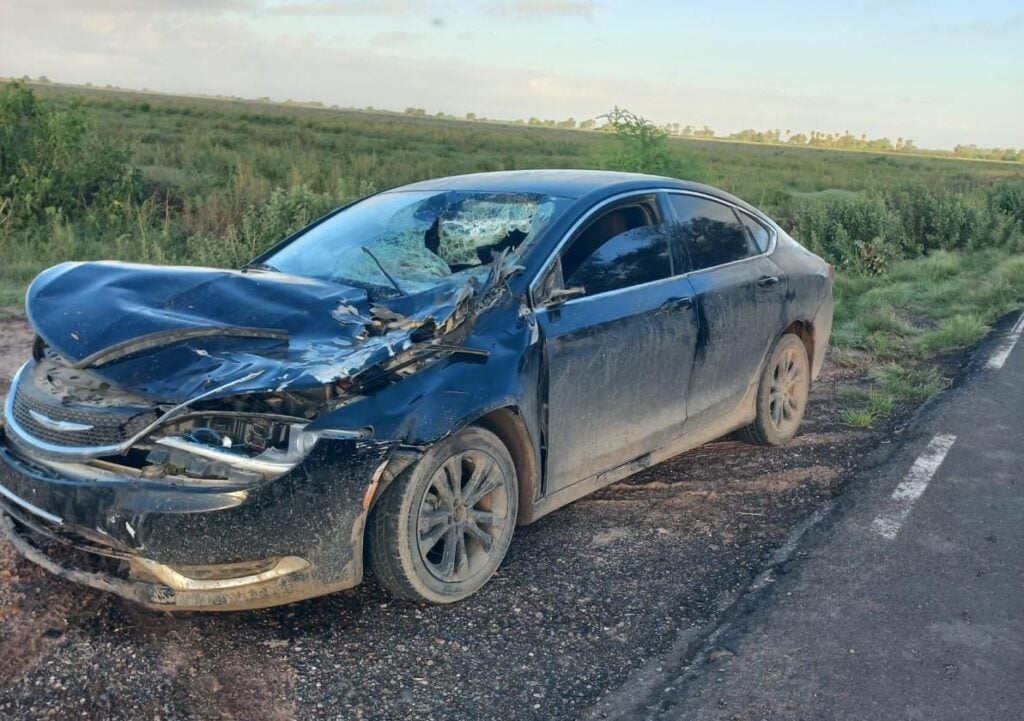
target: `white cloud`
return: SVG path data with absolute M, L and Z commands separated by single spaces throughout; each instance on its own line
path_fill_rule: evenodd
M 552 17 L 569 17 L 592 18 L 597 9 L 597 4 L 591 0 L 498 0 L 490 4 L 490 9 L 495 13 L 521 19 Z
M 293 20 L 268 12 L 268 0 L 52 0 L 44 12 L 36 0 L 0 0 L 0 76 L 45 75 L 53 80 L 169 91 L 319 101 L 329 104 L 399 109 L 412 106 L 461 115 L 469 111 L 492 118 L 588 118 L 606 112 L 614 105 L 625 106 L 658 122 L 708 125 L 723 133 L 750 127 L 853 132 L 914 138 L 922 148 L 974 141 L 980 145 L 1020 145 L 1019 128 L 1005 118 L 1019 116 L 1020 95 L 1001 98 L 1002 105 L 975 103 L 953 108 L 939 90 L 868 92 L 854 81 L 818 86 L 799 77 L 780 76 L 769 82 L 720 82 L 704 77 L 692 62 L 674 71 L 632 72 L 637 64 L 623 61 L 600 76 L 578 63 L 572 72 L 550 59 L 551 37 L 522 45 L 522 53 L 499 52 L 487 44 L 499 22 L 467 11 L 451 20 L 452 36 L 436 42 L 438 35 L 408 22 L 371 19 L 372 30 L 361 31 L 357 23 Z M 582 17 L 551 9 L 566 4 L 552 0 L 525 3 L 501 2 L 505 8 L 527 4 L 553 18 Z M 642 48 L 627 43 L 595 49 L 594 53 L 640 53 Z M 340 0 L 330 6 L 360 13 L 369 2 Z M 418 18 L 424 23 L 446 0 L 428 6 L 417 4 Z M 525 33 L 554 25 L 542 18 L 530 27 L 526 19 L 514 23 Z M 325 0 L 290 3 L 292 8 L 326 5 Z M 396 7 L 406 0 L 392 0 L 383 7 Z M 467 49 L 461 61 L 452 49 Z
M 422 9 L 423 5 L 415 0 L 316 0 L 311 2 L 292 2 L 264 5 L 262 10 L 268 13 L 277 15 L 306 16 L 312 17 L 363 14 L 408 13 Z

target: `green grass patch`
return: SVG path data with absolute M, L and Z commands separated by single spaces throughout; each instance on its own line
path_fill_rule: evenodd
M 920 402 L 926 400 L 946 386 L 947 383 L 933 366 L 925 366 L 917 368 L 908 368 L 896 365 L 889 365 L 874 370 L 871 374 L 878 384 L 879 393 L 895 401 L 914 402 Z
M 881 275 L 839 274 L 835 286 L 836 310 L 833 343 L 837 348 L 865 353 L 880 361 L 900 360 L 904 364 L 913 364 L 936 352 L 972 345 L 980 339 L 995 320 L 1024 303 L 1024 258 L 1008 250 L 992 249 L 960 252 L 940 252 L 923 258 L 901 261 Z
M 982 338 L 989 327 L 978 314 L 958 314 L 943 320 L 938 329 L 925 334 L 920 338 L 918 344 L 921 350 L 927 353 L 931 353 L 964 347 L 974 344 Z
M 947 384 L 925 361 L 935 353 L 966 347 L 978 342 L 997 319 L 1024 304 L 1024 256 L 1002 248 L 957 252 L 939 251 L 922 258 L 900 261 L 885 273 L 874 275 L 852 273 L 838 275 L 835 286 L 836 308 L 832 359 L 850 367 L 869 368 L 874 388 L 843 396 L 850 404 L 844 415 L 844 423 L 864 428 L 892 412 L 896 405 L 923 402 Z
M 839 397 L 853 404 L 843 410 L 843 420 L 847 425 L 864 428 L 870 427 L 875 422 L 890 415 L 899 405 L 923 402 L 945 387 L 947 382 L 935 368 L 927 365 L 915 368 L 910 368 L 890 364 L 872 369 L 869 374 L 875 384 L 870 388 L 849 387 L 840 390 Z
M 865 407 L 858 408 L 848 408 L 843 411 L 842 417 L 845 424 L 852 427 L 863 428 L 870 428 L 878 418 Z

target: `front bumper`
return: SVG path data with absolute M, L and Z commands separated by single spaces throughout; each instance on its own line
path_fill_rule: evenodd
M 78 478 L 55 471 L 53 466 L 35 462 L 13 452 L 0 426 L 0 531 L 20 554 L 62 578 L 113 593 L 156 610 L 240 610 L 284 604 L 356 586 L 363 576 L 362 550 L 368 488 L 379 478 L 396 444 L 356 440 L 321 440 L 304 462 L 284 476 L 253 487 L 212 487 L 169 480 L 155 481 L 97 473 L 96 478 Z

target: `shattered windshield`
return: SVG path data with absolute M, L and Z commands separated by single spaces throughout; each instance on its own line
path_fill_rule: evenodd
M 285 273 L 361 287 L 383 297 L 412 294 L 428 289 L 457 274 L 469 275 L 484 271 L 501 251 L 519 252 L 534 241 L 570 200 L 541 194 L 450 191 L 392 191 L 367 198 L 312 228 L 281 249 L 261 259 L 261 264 Z

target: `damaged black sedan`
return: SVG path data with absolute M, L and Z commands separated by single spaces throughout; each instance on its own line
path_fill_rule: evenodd
M 0 450 L 0 528 L 19 552 L 55 574 L 163 610 L 227 610 L 276 605 L 352 587 L 362 582 L 365 565 L 397 597 L 442 603 L 463 599 L 486 583 L 506 555 L 515 527 L 668 457 L 736 430 L 752 442 L 776 445 L 791 439 L 801 422 L 810 384 L 821 366 L 832 323 L 832 269 L 749 204 L 713 188 L 660 177 L 587 171 L 525 171 L 471 175 L 424 182 L 381 193 L 342 208 L 292 236 L 238 271 L 105 263 L 66 263 L 40 274 L 27 293 L 27 313 L 37 335 L 31 359 L 18 372 L 6 402 Z

